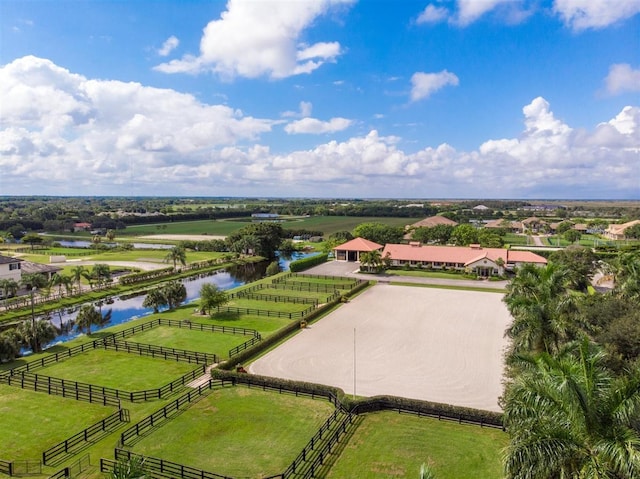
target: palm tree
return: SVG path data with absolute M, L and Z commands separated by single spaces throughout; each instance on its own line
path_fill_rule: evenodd
M 169 310 L 171 310 L 178 306 L 185 301 L 187 295 L 186 288 L 182 282 L 176 281 L 170 281 L 164 285 L 161 289 L 161 293 L 162 293 L 168 306 Z
M 175 271 L 178 262 L 184 266 L 186 265 L 186 253 L 183 247 L 179 246 L 175 246 L 169 250 L 165 258 L 165 262 L 173 262 L 173 267 Z
M 91 335 L 91 326 L 94 325 L 101 327 L 108 323 L 111 319 L 112 315 L 112 310 L 110 309 L 103 315 L 100 311 L 96 310 L 94 306 L 90 304 L 85 304 L 80 309 L 75 320 L 75 325 L 78 331 L 82 332 L 86 329 L 88 335 Z
M 19 288 L 19 284 L 15 280 L 11 279 L 0 279 L 0 288 L 3 293 L 3 297 L 6 298 L 12 296 L 14 296 Z
M 374 251 L 364 252 L 360 255 L 360 262 L 362 266 L 365 266 L 367 271 L 370 272 L 373 270 L 375 272 L 379 271 L 383 264 L 381 253 L 379 250 L 372 250 Z
M 626 254 L 619 257 L 616 265 L 615 284 L 615 292 L 619 295 L 625 298 L 632 299 L 640 301 L 640 255 L 636 254 Z
M 14 359 L 19 356 L 20 350 L 20 337 L 15 329 L 11 329 L 0 333 L 0 363 L 6 362 Z
M 71 267 L 71 272 L 73 280 L 77 285 L 78 294 L 80 291 L 81 293 L 81 281 L 82 277 L 84 277 L 85 270 L 84 266 L 76 266 L 72 268 Z
M 154 313 L 158 313 L 160 307 L 165 306 L 167 303 L 166 299 L 160 288 L 154 288 L 149 291 L 146 296 L 142 304 L 143 307 L 148 308 L 153 308 Z
M 17 331 L 20 336 L 23 345 L 30 348 L 35 353 L 41 352 L 43 345 L 55 339 L 56 335 L 55 329 L 49 321 L 45 319 L 41 319 L 37 321 L 23 321 L 17 326 Z
M 640 372 L 637 368 L 625 375 L 613 378 L 604 365 L 605 355 L 599 347 L 585 339 L 562 348 L 556 358 L 546 353 L 519 357 L 520 373 L 506 388 L 504 406 L 504 423 L 510 435 L 510 443 L 505 450 L 504 465 L 507 479 L 570 479 L 605 478 L 628 479 L 640 477 L 640 432 L 637 427 L 640 414 Z
M 513 340 L 513 347 L 514 351 L 550 352 L 558 349 L 562 341 L 567 340 L 572 328 L 571 319 L 576 310 L 577 301 L 569 286 L 571 277 L 569 271 L 551 264 L 544 267 L 539 267 L 532 264 L 526 264 L 518 269 L 516 276 L 507 287 L 508 291 L 504 298 L 505 303 L 514 319 L 506 334 Z
M 92 277 L 96 280 L 99 286 L 105 285 L 111 281 L 111 272 L 109 266 L 106 264 L 94 264 L 92 268 L 91 273 Z

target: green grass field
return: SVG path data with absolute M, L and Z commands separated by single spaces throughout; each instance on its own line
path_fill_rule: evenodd
M 38 374 L 44 375 L 128 391 L 138 391 L 158 388 L 172 381 L 194 369 L 196 365 L 183 362 L 172 361 L 107 350 L 94 350 L 78 355 L 44 368 L 37 370 Z
M 126 340 L 144 344 L 149 344 L 172 348 L 215 354 L 222 358 L 227 358 L 229 350 L 251 339 L 251 336 L 217 333 L 164 326 L 158 326 L 154 328 L 134 335 Z
M 134 445 L 133 452 L 157 457 L 213 472 L 234 477 L 263 477 L 280 473 L 289 465 L 332 412 L 333 407 L 328 401 L 297 397 L 292 395 L 272 393 L 238 386 L 221 389 L 211 393 Z
M 451 422 L 400 414 L 393 412 L 378 412 L 364 415 L 361 423 L 328 473 L 327 478 L 334 479 L 369 478 L 373 479 L 405 477 L 419 477 L 420 464 L 425 463 L 430 465 L 437 479 L 471 479 L 475 478 L 490 479 L 502 478 L 501 449 L 507 445 L 508 436 L 503 431 L 470 425 L 461 425 Z
M 43 393 L 24 390 L 14 386 L 0 385 L 0 460 L 37 460 L 41 458 L 41 453 L 45 450 L 88 427 L 115 412 L 116 408 L 95 404 L 76 401 L 58 396 L 51 396 Z
M 143 225 L 129 226 L 124 230 L 118 230 L 118 236 L 138 236 L 159 234 L 212 235 L 221 235 L 226 236 L 251 223 L 250 219 L 241 218 L 232 220 L 207 220 L 184 222 L 167 223 L 160 225 Z M 280 223 L 284 229 L 303 229 L 321 231 L 327 236 L 338 231 L 351 231 L 358 225 L 365 222 L 377 222 L 393 226 L 403 226 L 417 222 L 419 218 L 394 218 L 327 216 L 312 216 L 312 217 L 287 220 Z

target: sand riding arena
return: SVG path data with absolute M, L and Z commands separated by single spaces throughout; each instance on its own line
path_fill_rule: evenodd
M 339 387 L 349 394 L 362 396 L 391 395 L 451 404 L 499 412 L 498 399 L 502 392 L 503 353 L 507 343 L 503 334 L 511 319 L 499 293 L 450 290 L 377 284 L 312 325 L 250 365 L 249 372 L 268 376 L 319 383 Z

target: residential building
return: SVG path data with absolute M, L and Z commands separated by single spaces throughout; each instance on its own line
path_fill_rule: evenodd
M 360 261 L 360 255 L 365 252 L 370 252 L 376 250 L 382 250 L 383 246 L 379 244 L 360 237 L 358 237 L 334 248 L 333 248 L 335 259 L 339 261 Z
M 20 283 L 21 275 L 21 271 L 22 265 L 24 261 L 22 259 L 0 255 L 0 279 L 10 279 Z
M 608 239 L 617 240 L 622 240 L 626 238 L 625 233 L 627 229 L 636 225 L 640 224 L 640 220 L 635 220 L 622 224 L 610 224 L 608 228 L 605 231 L 605 235 Z
M 531 263 L 541 266 L 546 265 L 547 259 L 532 252 L 497 248 L 484 248 L 479 245 L 471 245 L 467 247 L 439 246 L 425 246 L 415 242 L 408 244 L 387 244 L 382 251 L 382 258 L 389 257 L 392 265 L 401 267 L 406 266 L 420 268 L 466 271 L 483 276 L 502 275 L 505 270 L 511 270 L 525 263 Z

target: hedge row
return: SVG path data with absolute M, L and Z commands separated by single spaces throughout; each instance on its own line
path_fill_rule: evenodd
M 440 403 L 392 396 L 378 396 L 367 398 L 354 399 L 339 388 L 320 384 L 233 372 L 219 369 L 212 369 L 211 374 L 214 379 L 231 380 L 239 384 L 248 384 L 309 394 L 322 395 L 335 398 L 338 406 L 351 413 L 358 414 L 384 410 L 390 410 L 422 416 L 426 416 L 485 426 L 503 428 L 502 414 L 494 412 Z
M 129 274 L 125 276 L 121 277 L 119 281 L 121 285 L 130 285 L 160 278 L 174 274 L 174 271 L 172 267 L 163 268 L 155 270 L 138 272 Z
M 323 263 L 327 261 L 328 257 L 327 252 L 322 254 L 316 255 L 294 261 L 290 263 L 289 268 L 291 272 L 297 272 L 305 270 L 312 267 Z

